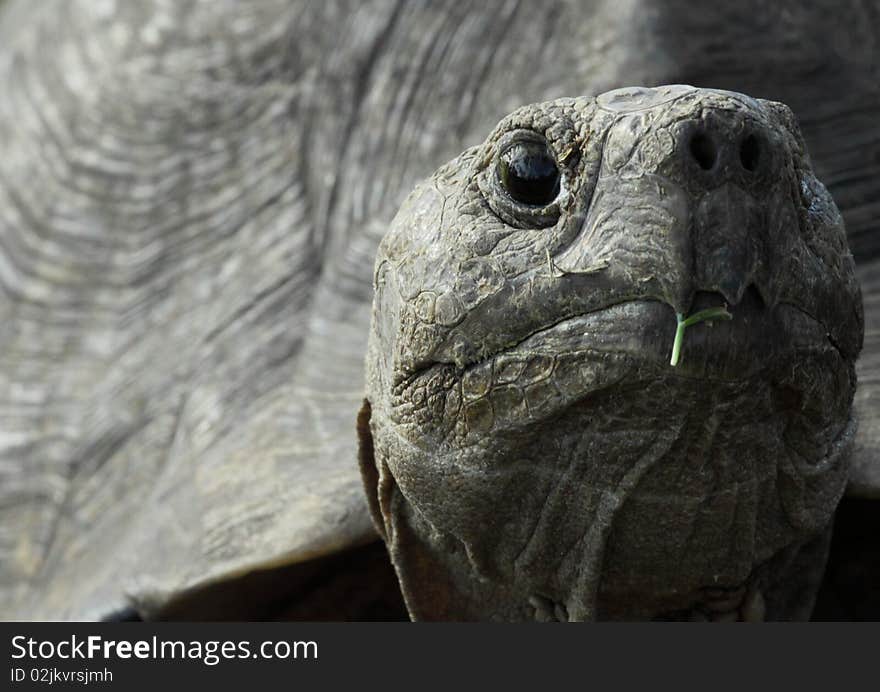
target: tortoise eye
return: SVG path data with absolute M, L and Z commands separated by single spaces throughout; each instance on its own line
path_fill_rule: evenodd
M 560 173 L 555 161 L 546 143 L 534 141 L 513 143 L 501 153 L 498 163 L 498 173 L 501 183 L 512 198 L 521 203 L 533 206 L 543 207 L 552 202 L 560 191 Z

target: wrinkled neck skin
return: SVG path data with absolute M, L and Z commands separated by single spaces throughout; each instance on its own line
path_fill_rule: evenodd
M 861 302 L 840 214 L 812 170 L 793 116 L 785 106 L 728 92 L 678 87 L 618 90 L 599 97 L 562 100 L 524 107 L 501 122 L 485 143 L 462 154 L 414 191 L 396 217 L 378 252 L 367 374 L 367 397 L 360 430 L 362 472 L 373 516 L 389 548 L 411 616 L 417 620 L 578 621 L 609 619 L 780 620 L 808 618 L 825 560 L 833 513 L 845 486 L 855 426 L 851 408 L 863 328 Z M 518 141 L 544 142 L 559 171 L 559 194 L 544 207 L 520 204 L 498 172 L 500 155 Z M 688 327 L 677 367 L 669 364 L 678 319 L 710 307 L 727 307 L 733 319 Z

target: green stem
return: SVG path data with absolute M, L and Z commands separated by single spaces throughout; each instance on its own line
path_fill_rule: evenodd
M 700 311 L 686 318 L 680 313 L 676 313 L 677 325 L 670 364 L 673 368 L 679 364 L 685 329 L 698 323 L 704 321 L 720 319 L 731 320 L 732 316 L 725 307 L 716 307 Z
M 674 367 L 679 363 L 681 348 L 685 327 L 683 316 L 681 313 L 676 313 L 677 325 L 671 358 L 670 365 Z

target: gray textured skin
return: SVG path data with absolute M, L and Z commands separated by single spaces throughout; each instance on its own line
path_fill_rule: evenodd
M 821 546 L 847 481 L 855 428 L 851 414 L 856 360 L 863 338 L 862 304 L 841 215 L 812 169 L 793 115 L 785 106 L 732 93 L 673 86 L 654 89 L 622 89 L 593 98 L 564 99 L 522 108 L 503 120 L 486 142 L 451 161 L 415 190 L 396 216 L 378 251 L 367 380 L 372 432 L 364 477 L 413 619 L 517 620 L 729 616 L 790 620 L 809 616 L 824 563 Z M 499 153 L 512 142 L 546 140 L 563 175 L 560 193 L 547 208 L 519 204 L 507 193 L 496 170 Z M 669 366 L 676 315 L 727 303 L 733 320 L 689 329 L 680 366 Z M 690 151 L 695 132 L 711 138 L 718 150 L 715 165 L 706 171 Z M 760 144 L 759 165 L 744 168 L 739 149 L 748 136 Z
M 739 2 L 715 6 L 648 0 L 589 0 L 566 2 L 298 2 L 291 0 L 138 2 L 6 0 L 0 8 L 0 505 L 0 616 L 11 618 L 95 618 L 132 603 L 145 617 L 159 615 L 170 597 L 257 568 L 301 561 L 375 538 L 354 461 L 353 420 L 361 403 L 375 250 L 394 213 L 417 181 L 467 147 L 480 142 L 503 116 L 523 104 L 635 84 L 687 83 L 731 89 L 788 103 L 799 116 L 817 175 L 827 185 L 844 216 L 865 297 L 866 335 L 856 402 L 861 421 L 851 484 L 864 494 L 878 488 L 880 327 L 879 235 L 880 91 L 876 3 Z

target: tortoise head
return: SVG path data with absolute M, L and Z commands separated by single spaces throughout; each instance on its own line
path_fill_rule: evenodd
M 833 511 L 844 489 L 854 426 L 851 410 L 863 325 L 860 295 L 840 213 L 813 172 L 793 115 L 786 106 L 729 92 L 673 86 L 617 90 L 595 98 L 562 99 L 521 108 L 503 120 L 483 144 L 466 151 L 417 187 L 397 214 L 378 252 L 367 374 L 367 404 L 361 423 L 362 470 L 375 521 L 389 548 L 413 619 L 531 619 L 801 617 L 809 613 Z M 726 308 L 733 319 L 692 325 L 685 331 L 679 364 L 669 364 L 681 320 L 706 308 Z

